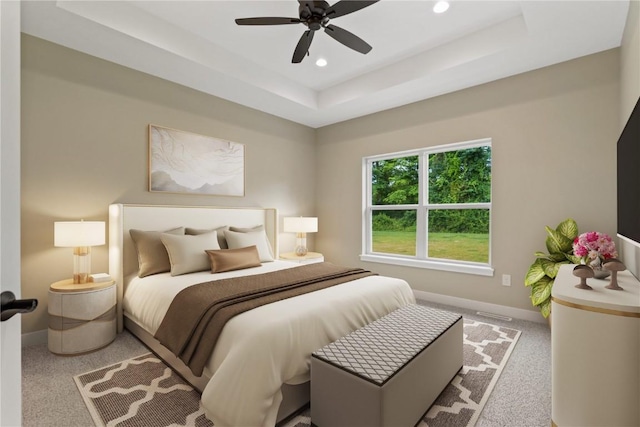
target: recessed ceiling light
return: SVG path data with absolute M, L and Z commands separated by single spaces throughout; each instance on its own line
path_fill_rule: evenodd
M 439 1 L 434 5 L 433 9 L 434 13 L 442 13 L 448 10 L 449 6 L 449 2 L 447 1 Z
M 319 67 L 325 67 L 327 64 L 327 60 L 323 58 L 319 58 L 318 60 L 317 58 L 316 65 Z

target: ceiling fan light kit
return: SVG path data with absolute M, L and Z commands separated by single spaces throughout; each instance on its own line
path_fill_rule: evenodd
M 296 46 L 292 59 L 292 63 L 300 63 L 308 53 L 315 31 L 322 30 L 336 41 L 362 54 L 367 54 L 372 48 L 368 43 L 352 33 L 340 27 L 330 24 L 330 20 L 342 16 L 352 13 L 369 6 L 379 1 L 341 0 L 331 6 L 325 1 L 305 1 L 299 0 L 299 18 L 271 17 L 239 18 L 235 20 L 237 25 L 281 25 L 301 23 L 309 29 L 303 33 Z

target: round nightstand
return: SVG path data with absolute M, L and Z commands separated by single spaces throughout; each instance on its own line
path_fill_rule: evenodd
M 303 264 L 307 264 L 324 262 L 324 256 L 320 253 L 313 252 L 309 252 L 303 256 L 299 256 L 292 252 L 280 254 L 280 259 L 297 262 Z
M 80 284 L 73 284 L 71 279 L 51 283 L 49 290 L 48 309 L 49 317 L 48 340 L 48 348 L 53 353 L 66 355 L 83 353 L 99 349 L 106 346 L 116 338 L 116 285 L 114 280 L 104 282 Z

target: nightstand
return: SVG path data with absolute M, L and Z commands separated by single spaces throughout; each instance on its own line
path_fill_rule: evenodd
M 324 256 L 320 253 L 313 252 L 309 252 L 304 256 L 299 256 L 294 253 L 296 252 L 289 252 L 287 253 L 280 254 L 280 259 L 297 262 L 303 264 L 308 264 L 324 262 Z
M 53 353 L 64 355 L 70 355 L 88 352 L 107 346 L 116 338 L 116 285 L 114 281 L 80 284 L 73 284 L 71 279 L 51 283 L 49 290 L 48 309 L 49 317 L 48 340 L 48 348 Z

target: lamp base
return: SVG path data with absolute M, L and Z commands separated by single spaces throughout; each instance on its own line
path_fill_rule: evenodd
M 75 247 L 73 252 L 74 256 L 73 267 L 73 284 L 84 284 L 90 282 L 91 256 L 91 247 Z
M 73 283 L 76 284 L 85 284 L 90 282 L 89 278 L 90 274 L 88 273 L 79 273 L 73 275 Z
M 295 250 L 295 254 L 298 256 L 302 257 L 307 255 L 308 251 L 307 247 L 301 246 L 296 246 Z
M 308 252 L 308 250 L 306 244 L 306 233 L 302 232 L 298 232 L 297 234 L 296 232 L 296 246 L 294 252 L 299 256 L 305 256 Z

